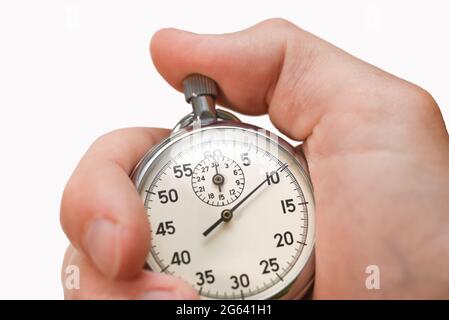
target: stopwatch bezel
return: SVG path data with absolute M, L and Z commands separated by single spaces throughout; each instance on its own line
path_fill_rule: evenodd
M 172 145 L 190 135 L 196 133 L 213 129 L 240 129 L 258 134 L 277 144 L 287 152 L 297 161 L 306 182 L 311 191 L 313 204 L 315 202 L 313 192 L 313 186 L 310 179 L 308 166 L 301 147 L 295 148 L 282 138 L 269 131 L 250 124 L 234 121 L 219 121 L 202 127 L 189 126 L 174 131 L 166 138 L 149 150 L 136 166 L 131 175 L 131 178 L 140 195 L 140 193 L 147 174 L 151 171 L 155 161 L 160 155 Z M 298 299 L 304 296 L 312 285 L 314 280 L 315 266 L 315 234 L 312 240 L 310 252 L 305 264 L 297 276 L 288 284 L 285 287 L 266 299 Z M 144 268 L 151 270 L 146 261 Z M 276 141 L 271 137 L 276 136 Z

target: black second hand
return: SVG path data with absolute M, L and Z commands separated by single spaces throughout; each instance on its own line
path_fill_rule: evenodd
M 244 202 L 253 194 L 263 185 L 278 171 L 282 169 L 283 170 L 289 165 L 285 164 L 281 166 L 275 171 L 274 171 L 269 175 L 255 188 L 240 201 L 232 208 L 229 211 L 233 213 L 240 205 Z M 203 236 L 206 236 L 211 232 L 219 225 L 224 221 L 223 217 L 221 215 L 220 218 L 211 226 L 204 232 L 203 231 Z
M 203 236 L 205 236 L 205 237 L 211 232 L 220 224 L 224 221 L 223 217 L 221 216 L 218 220 L 205 231 L 203 232 Z

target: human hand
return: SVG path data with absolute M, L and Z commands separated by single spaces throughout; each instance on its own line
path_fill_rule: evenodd
M 154 63 L 163 77 L 176 89 L 181 90 L 183 78 L 192 73 L 200 73 L 217 80 L 222 91 L 218 103 L 240 112 L 253 115 L 268 113 L 274 125 L 292 139 L 305 141 L 303 147 L 309 166 L 316 202 L 316 270 L 313 298 L 449 298 L 449 186 L 449 138 L 437 104 L 426 91 L 360 60 L 284 20 L 272 19 L 240 32 L 221 35 L 199 35 L 173 29 L 160 30 L 152 39 L 151 52 Z M 81 270 L 81 290 L 64 291 L 67 298 L 196 298 L 196 293 L 187 284 L 177 278 L 141 270 L 149 245 L 149 231 L 142 203 L 129 177 L 132 169 L 147 150 L 168 132 L 160 129 L 127 129 L 114 132 L 99 139 L 82 159 L 66 187 L 61 206 L 61 223 L 72 244 L 66 255 L 64 265 L 77 264 Z M 381 269 L 381 290 L 367 290 L 365 267 L 375 264 Z

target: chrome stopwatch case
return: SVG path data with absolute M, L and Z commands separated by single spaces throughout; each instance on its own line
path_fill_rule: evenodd
M 179 122 L 170 136 L 148 152 L 135 169 L 133 179 L 146 209 L 151 230 L 151 248 L 146 261 L 147 267 L 155 272 L 167 273 L 181 278 L 193 286 L 203 299 L 255 299 L 300 298 L 313 282 L 314 264 L 315 211 L 313 193 L 304 156 L 283 140 L 260 128 L 242 123 L 231 113 L 215 109 L 216 85 L 214 81 L 202 75 L 190 75 L 184 82 L 185 99 L 192 105 L 193 111 Z

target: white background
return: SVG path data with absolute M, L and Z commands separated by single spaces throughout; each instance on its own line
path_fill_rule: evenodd
M 59 299 L 63 297 L 59 277 L 61 261 L 68 243 L 59 226 L 59 202 L 64 185 L 80 157 L 96 137 L 115 128 L 134 126 L 151 126 L 170 127 L 189 110 L 182 96 L 165 83 L 152 65 L 148 52 L 149 39 L 157 29 L 170 26 L 206 33 L 230 32 L 244 28 L 270 17 L 283 17 L 320 36 L 363 59 L 425 88 L 432 93 L 439 104 L 447 123 L 449 119 L 449 97 L 447 79 L 449 72 L 449 2 L 445 1 L 236 1 L 136 1 L 0 0 L 0 289 L 0 298 Z M 246 121 L 272 129 L 267 117 L 241 117 Z

